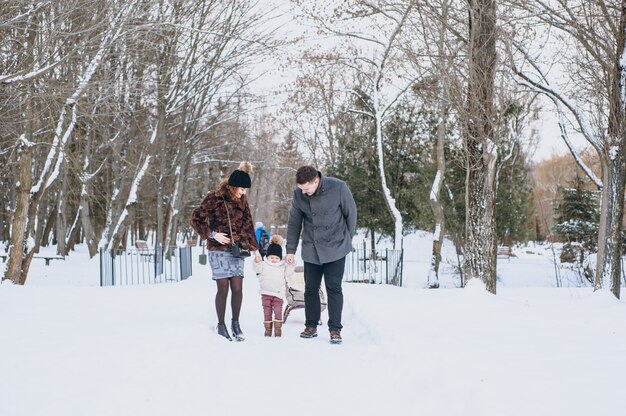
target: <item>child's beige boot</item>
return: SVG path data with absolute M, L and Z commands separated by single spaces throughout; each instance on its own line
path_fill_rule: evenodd
M 283 321 L 274 321 L 274 327 L 275 337 L 281 337 L 282 333 L 282 327 Z
M 271 337 L 272 335 L 272 326 L 273 322 L 271 321 L 264 321 L 265 333 L 264 332 L 265 337 Z

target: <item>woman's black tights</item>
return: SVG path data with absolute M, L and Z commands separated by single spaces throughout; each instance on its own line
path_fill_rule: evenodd
M 216 310 L 219 324 L 224 324 L 226 306 L 229 289 L 231 290 L 231 299 L 232 319 L 238 322 L 243 298 L 242 289 L 243 277 L 239 276 L 233 276 L 233 277 L 216 280 L 217 286 L 217 291 L 215 301 Z

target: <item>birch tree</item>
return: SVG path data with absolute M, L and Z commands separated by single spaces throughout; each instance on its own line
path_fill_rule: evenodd
M 245 112 L 235 114 L 223 111 L 231 101 L 245 102 L 239 110 L 253 110 L 246 87 L 251 80 L 252 64 L 277 46 L 266 12 L 258 1 L 140 1 L 55 0 L 42 2 L 26 1 L 5 2 L 0 5 L 0 86 L 0 182 L 11 190 L 3 196 L 2 234 L 11 254 L 3 278 L 21 284 L 26 278 L 30 261 L 40 245 L 55 240 L 60 254 L 67 254 L 82 233 L 93 257 L 98 247 L 115 248 L 126 245 L 129 229 L 134 237 L 156 229 L 157 244 L 166 245 L 176 241 L 179 225 L 187 222 L 184 214 L 192 197 L 186 189 L 206 179 L 188 172 L 197 153 L 213 152 L 216 127 Z M 229 146 L 236 147 L 240 137 L 233 133 Z
M 64 162 L 65 152 L 77 122 L 80 101 L 111 45 L 124 29 L 126 20 L 135 2 L 112 3 L 110 8 L 95 8 L 86 10 L 87 2 L 71 2 L 64 5 L 65 9 L 54 3 L 25 5 L 25 12 L 14 17 L 17 27 L 23 27 L 27 48 L 21 63 L 22 68 L 12 75 L 4 75 L 0 81 L 5 84 L 18 83 L 26 92 L 25 109 L 23 119 L 23 130 L 16 143 L 18 155 L 20 178 L 18 185 L 18 196 L 11 226 L 11 242 L 6 270 L 3 279 L 18 284 L 24 284 L 35 249 L 34 233 L 39 205 L 47 190 L 57 179 Z M 60 109 L 42 166 L 37 166 L 33 177 L 32 153 L 35 142 L 33 127 L 33 101 L 28 98 L 35 93 L 35 80 L 58 67 L 59 63 L 69 58 L 58 58 L 57 54 L 73 55 L 86 46 L 91 54 L 79 70 L 77 78 L 72 90 L 64 99 L 64 103 Z M 66 11 L 75 12 L 74 26 L 64 22 L 66 26 L 76 30 L 75 42 L 66 50 L 61 27 Z M 103 23 L 96 25 L 90 24 L 93 17 Z M 87 27 L 86 33 L 81 31 L 81 27 Z
M 439 288 L 439 268 L 441 260 L 441 251 L 446 231 L 444 208 L 441 199 L 441 192 L 446 179 L 446 163 L 445 150 L 447 131 L 447 120 L 450 107 L 450 89 L 455 79 L 454 71 L 449 70 L 454 64 L 458 48 L 450 38 L 448 29 L 451 13 L 451 1 L 443 0 L 439 3 L 429 5 L 434 10 L 420 10 L 419 19 L 413 24 L 415 32 L 420 33 L 424 39 L 425 59 L 417 57 L 413 59 L 415 65 L 423 65 L 426 60 L 433 69 L 433 76 L 436 80 L 436 93 L 434 99 L 438 117 L 438 123 L 436 129 L 435 157 L 436 169 L 429 196 L 429 201 L 435 222 L 433 233 L 432 253 L 427 278 L 429 288 Z
M 239 2 L 224 2 L 217 8 L 209 3 L 205 6 L 205 13 L 210 12 L 204 20 L 200 20 L 201 13 L 197 12 L 192 15 L 192 21 L 197 20 L 194 26 L 183 34 L 186 54 L 186 60 L 180 63 L 182 78 L 192 80 L 186 83 L 179 80 L 178 85 L 184 85 L 174 106 L 177 110 L 173 129 L 182 133 L 178 137 L 174 162 L 174 192 L 170 199 L 165 230 L 165 245 L 175 241 L 179 226 L 188 220 L 180 217 L 185 200 L 189 169 L 194 155 L 201 152 L 201 142 L 207 139 L 206 132 L 228 119 L 233 115 L 220 112 L 221 108 L 235 102 L 244 102 L 251 107 L 246 110 L 251 112 L 257 106 L 253 99 L 246 100 L 246 90 L 253 78 L 249 74 L 255 62 L 267 58 L 281 43 L 274 35 L 274 29 L 268 22 L 269 18 L 265 11 L 259 10 L 259 3 L 242 1 Z M 204 24 L 206 28 L 199 30 L 200 24 Z M 202 119 L 210 116 L 211 122 Z
M 137 28 L 151 38 L 155 58 L 149 63 L 157 76 L 150 113 L 155 115 L 151 122 L 150 138 L 129 182 L 119 189 L 113 199 L 121 198 L 121 203 L 113 206 L 100 245 L 110 249 L 117 246 L 128 227 L 131 211 L 138 199 L 146 180 L 152 181 L 156 189 L 156 244 L 162 246 L 175 242 L 184 202 L 187 174 L 194 155 L 202 151 L 199 147 L 209 131 L 229 116 L 219 113 L 226 103 L 242 97 L 244 87 L 250 81 L 247 75 L 253 58 L 258 58 L 272 48 L 274 43 L 271 34 L 260 30 L 266 16 L 259 12 L 255 4 L 243 1 L 229 2 L 184 2 L 155 4 L 151 13 L 155 18 Z M 158 29 L 156 38 L 151 35 Z M 166 154 L 170 157 L 159 157 Z
M 403 234 L 403 220 L 387 181 L 384 156 L 384 127 L 386 119 L 397 100 L 409 89 L 416 79 L 415 74 L 407 73 L 401 64 L 407 60 L 402 58 L 399 40 L 407 20 L 414 7 L 413 3 L 397 4 L 390 2 L 375 2 L 364 0 L 342 5 L 334 10 L 332 19 L 328 20 L 311 13 L 322 31 L 334 37 L 359 44 L 357 54 L 343 55 L 336 58 L 336 62 L 347 70 L 357 72 L 365 81 L 359 87 L 363 89 L 363 94 L 355 88 L 348 88 L 347 92 L 363 102 L 363 108 L 348 110 L 356 114 L 362 114 L 371 118 L 375 123 L 376 150 L 381 184 L 385 203 L 394 221 L 394 247 L 399 250 L 402 246 Z M 377 29 L 365 32 L 361 29 L 366 25 Z

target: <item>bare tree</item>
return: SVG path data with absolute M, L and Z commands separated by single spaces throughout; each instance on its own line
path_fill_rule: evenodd
M 67 254 L 83 233 L 91 255 L 95 255 L 98 247 L 116 248 L 126 244 L 128 232 L 145 237 L 147 230 L 156 230 L 157 244 L 168 245 L 176 241 L 180 225 L 187 222 L 185 210 L 192 197 L 186 190 L 204 179 L 189 172 L 194 156 L 214 148 L 210 143 L 216 136 L 210 133 L 236 114 L 223 112 L 226 102 L 247 100 L 252 63 L 276 46 L 266 13 L 259 3 L 247 1 L 134 1 L 58 0 L 46 2 L 17 1 L 0 4 L 0 50 L 4 57 L 0 64 L 0 160 L 5 163 L 0 171 L 0 182 L 11 184 L 12 191 L 1 202 L 9 208 L 10 218 L 2 220 L 2 231 L 10 238 L 9 259 L 4 277 L 16 283 L 24 283 L 31 260 L 39 245 L 55 239 L 60 254 Z M 235 134 L 231 145 L 241 139 Z
M 188 2 L 154 4 L 148 15 L 154 17 L 136 28 L 149 38 L 154 57 L 150 62 L 150 67 L 157 75 L 153 88 L 154 101 L 150 102 L 150 140 L 144 148 L 129 180 L 114 193 L 114 202 L 121 198 L 122 202 L 111 204 L 111 212 L 100 245 L 115 248 L 127 232 L 133 209 L 146 186 L 146 196 L 154 189 L 156 229 L 155 241 L 157 245 L 167 246 L 175 242 L 179 226 L 188 222 L 179 215 L 184 208 L 189 169 L 195 155 L 202 152 L 200 146 L 207 138 L 207 132 L 228 119 L 229 115 L 220 112 L 229 101 L 242 98 L 249 78 L 246 74 L 254 57 L 260 57 L 275 45 L 270 32 L 261 30 L 266 15 L 259 12 L 256 4 L 243 1 L 231 2 Z
M 559 0 L 553 3 L 547 3 L 541 0 L 536 0 L 517 6 L 528 13 L 531 22 L 541 21 L 546 26 L 557 29 L 563 36 L 574 43 L 576 50 L 574 55 L 567 63 L 565 70 L 572 82 L 568 90 L 562 89 L 552 80 L 540 62 L 540 52 L 531 52 L 518 43 L 513 46 L 527 65 L 516 67 L 517 73 L 526 85 L 548 96 L 555 104 L 560 117 L 560 124 L 562 136 L 576 160 L 592 181 L 602 188 L 602 205 L 599 229 L 597 263 L 594 286 L 596 290 L 609 288 L 616 297 L 620 296 L 622 228 L 626 179 L 626 98 L 624 91 L 624 81 L 626 77 L 626 67 L 623 62 L 626 24 L 626 3 L 622 1 L 620 5 L 602 0 L 583 2 L 570 2 Z M 565 118 L 567 114 L 573 120 L 577 129 L 597 153 L 602 169 L 601 180 L 584 164 L 583 160 L 570 143 Z M 567 55 L 560 58 L 566 60 Z
M 343 91 L 346 86 L 357 82 L 353 74 L 341 70 L 338 66 L 328 63 L 338 60 L 340 53 L 334 48 L 322 55 L 319 50 L 306 50 L 300 60 L 292 64 L 297 66 L 299 74 L 292 87 L 284 105 L 284 111 L 276 117 L 284 127 L 291 132 L 292 137 L 304 146 L 309 154 L 313 164 L 320 167 L 336 166 L 338 149 L 337 131 L 339 114 L 342 110 Z
M 431 9 L 419 9 L 418 20 L 413 24 L 415 32 L 422 34 L 425 53 L 424 57 L 410 55 L 416 66 L 423 65 L 426 60 L 433 69 L 434 91 L 432 99 L 438 115 L 436 131 L 435 153 L 436 173 L 433 180 L 429 197 L 429 201 L 435 222 L 433 233 L 433 240 L 431 260 L 427 279 L 429 288 L 439 288 L 439 269 L 441 261 L 441 251 L 446 232 L 444 209 L 441 199 L 441 194 L 445 181 L 446 166 L 445 147 L 447 136 L 447 119 L 451 105 L 449 97 L 451 88 L 456 84 L 454 73 L 448 69 L 453 68 L 458 49 L 450 38 L 448 26 L 451 12 L 451 1 L 443 0 L 441 2 L 429 4 Z
M 23 27 L 24 41 L 29 46 L 23 55 L 24 59 L 15 62 L 22 67 L 12 76 L 4 76 L 2 82 L 6 84 L 18 83 L 27 89 L 23 125 L 23 131 L 16 142 L 20 175 L 18 197 L 11 227 L 11 243 L 7 268 L 3 280 L 10 280 L 17 284 L 24 284 L 36 246 L 34 239 L 26 245 L 26 237 L 33 238 L 39 205 L 48 189 L 58 178 L 64 162 L 65 151 L 77 123 L 79 102 L 112 44 L 124 29 L 126 20 L 136 2 L 124 2 L 117 7 L 103 8 L 99 7 L 87 8 L 89 2 L 71 2 L 62 8 L 53 3 L 24 5 L 25 12 L 14 17 L 17 34 Z M 63 98 L 64 102 L 57 117 L 48 151 L 42 161 L 44 166 L 38 166 L 34 177 L 32 151 L 35 145 L 33 100 L 29 99 L 36 91 L 34 81 L 48 72 L 54 70 L 59 63 L 67 58 L 54 59 L 60 54 L 73 55 L 84 46 L 90 46 L 91 55 L 83 65 L 75 68 L 78 76 L 72 90 Z M 65 49 L 64 33 L 60 30 L 65 11 L 72 11 L 74 17 L 73 24 L 63 23 L 74 30 L 75 39 L 69 48 Z M 93 25 L 89 22 L 95 11 L 100 24 Z M 59 25 L 45 23 L 48 19 Z M 90 45 L 93 38 L 97 43 Z
M 469 0 L 469 38 L 468 47 L 469 59 L 467 90 L 467 112 L 464 121 L 464 140 L 467 162 L 466 195 L 466 242 L 464 262 L 465 280 L 478 279 L 485 284 L 488 291 L 496 293 L 496 255 L 495 214 L 496 172 L 498 160 L 498 142 L 497 131 L 494 125 L 495 116 L 494 109 L 494 85 L 497 59 L 496 48 L 497 31 L 496 24 L 496 0 Z
M 399 40 L 408 18 L 414 7 L 413 2 L 402 4 L 384 1 L 376 2 L 365 0 L 359 0 L 334 8 L 332 14 L 334 18 L 328 19 L 317 11 L 308 13 L 324 32 L 339 39 L 346 39 L 358 45 L 355 52 L 333 56 L 328 56 L 328 60 L 356 74 L 364 81 L 359 90 L 353 86 L 347 86 L 347 91 L 362 103 L 362 107 L 349 109 L 351 113 L 364 115 L 374 120 L 376 140 L 376 151 L 381 185 L 385 203 L 394 221 L 394 247 L 399 249 L 402 245 L 403 235 L 403 220 L 387 182 L 384 155 L 384 127 L 386 118 L 398 100 L 411 86 L 417 78 L 414 73 L 407 73 L 402 64 L 407 61 L 402 56 Z M 361 28 L 366 24 L 363 20 L 377 29 L 364 33 Z M 354 21 L 360 21 L 360 26 L 353 27 Z M 347 48 L 348 52 L 355 50 Z

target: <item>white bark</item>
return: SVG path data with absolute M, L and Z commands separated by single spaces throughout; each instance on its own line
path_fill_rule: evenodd
M 386 203 L 394 219 L 394 249 L 398 250 L 402 247 L 403 233 L 403 223 L 401 214 L 396 206 L 396 202 L 392 195 L 387 183 L 384 161 L 383 140 L 383 127 L 380 114 L 377 111 L 376 116 L 376 140 L 378 164 L 380 175 L 381 185 Z M 374 106 L 377 107 L 377 100 L 378 92 L 374 90 Z
M 114 238 L 122 229 L 129 214 L 128 210 L 137 200 L 137 192 L 150 165 L 153 157 L 148 150 L 141 166 L 136 172 L 132 181 L 130 189 L 123 205 L 122 211 L 116 219 L 113 219 L 113 212 L 108 213 L 110 219 L 107 223 L 107 227 L 103 233 L 99 246 L 105 247 L 109 250 L 113 249 Z M 153 146 L 157 136 L 157 129 L 155 126 L 150 139 L 150 150 Z M 114 194 L 113 199 L 118 198 L 121 190 L 117 189 Z M 112 204 L 111 212 L 112 211 L 115 204 Z
M 87 67 L 78 82 L 78 86 L 70 97 L 67 98 L 57 122 L 54 138 L 38 181 L 31 190 L 31 194 L 37 194 L 42 189 L 49 187 L 52 182 L 57 178 L 62 160 L 64 150 L 73 132 L 77 119 L 77 102 L 89 84 L 94 74 L 100 65 L 104 56 L 111 46 L 111 42 L 119 36 L 124 26 L 122 22 L 126 16 L 127 10 L 134 5 L 135 1 L 130 1 L 121 9 L 111 22 L 108 30 L 103 36 L 96 54 L 90 61 Z M 71 122 L 65 127 L 65 119 L 68 108 L 71 108 L 72 113 Z M 54 164 L 54 172 L 51 171 Z
M 403 234 L 403 222 L 401 214 L 396 205 L 396 201 L 387 185 L 384 154 L 384 118 L 387 112 L 399 98 L 413 84 L 414 80 L 410 80 L 399 92 L 386 103 L 383 103 L 382 97 L 383 83 L 385 75 L 385 68 L 389 62 L 390 55 L 396 39 L 402 29 L 413 6 L 410 2 L 399 16 L 392 16 L 388 13 L 384 13 L 386 17 L 394 21 L 395 25 L 390 34 L 388 39 L 381 40 L 367 37 L 353 33 L 343 34 L 343 35 L 365 40 L 383 48 L 375 54 L 374 58 L 361 57 L 357 58 L 369 63 L 374 69 L 370 92 L 374 106 L 368 114 L 375 119 L 377 159 L 381 185 L 385 202 L 394 220 L 394 248 L 398 250 L 402 248 Z M 381 10 L 369 2 L 364 3 L 376 10 Z

